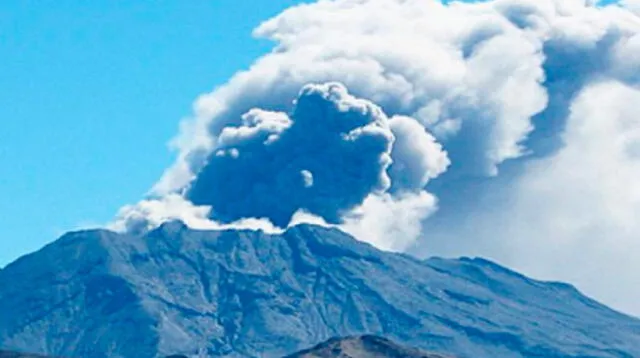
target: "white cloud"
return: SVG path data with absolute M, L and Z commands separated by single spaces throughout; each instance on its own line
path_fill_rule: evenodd
M 537 275 L 549 278 L 558 278 L 576 283 L 582 288 L 611 304 L 631 312 L 639 313 L 640 283 L 638 259 L 640 255 L 640 145 L 640 116 L 636 108 L 640 100 L 640 90 L 613 81 L 591 85 L 585 89 L 575 101 L 565 134 L 566 147 L 555 156 L 528 165 L 525 174 L 513 188 L 513 205 L 505 207 L 502 214 L 510 216 L 503 226 L 504 234 L 496 233 L 501 239 L 510 241 L 509 261 Z
M 421 246 L 423 252 L 451 255 L 473 255 L 488 256 L 512 267 L 540 278 L 570 282 L 604 302 L 627 312 L 639 314 L 640 279 L 637 273 L 640 268 L 637 259 L 640 255 L 640 137 L 640 117 L 637 111 L 637 104 L 640 99 L 640 89 L 614 81 L 593 83 L 585 88 L 571 105 L 571 112 L 563 138 L 565 146 L 554 155 L 526 162 L 516 175 L 499 179 L 483 188 L 482 195 L 473 202 L 466 202 L 470 207 L 459 206 L 460 216 L 445 214 L 443 226 L 428 220 L 425 225 L 430 235 Z
M 425 219 L 437 209 L 437 201 L 434 196 L 424 191 L 420 191 L 416 193 L 404 193 L 399 196 L 392 196 L 388 194 L 378 195 L 370 195 L 360 207 L 349 214 L 344 224 L 337 227 L 364 241 L 384 250 L 397 251 L 404 251 L 421 236 L 421 221 Z
M 275 227 L 268 219 L 248 218 L 228 224 L 221 224 L 208 218 L 211 208 L 207 206 L 197 206 L 177 194 L 170 194 L 163 197 L 145 199 L 134 205 L 128 205 L 120 209 L 114 221 L 106 227 L 117 232 L 142 233 L 154 229 L 166 222 L 177 220 L 181 221 L 193 229 L 210 230 L 241 229 L 261 230 L 270 233 L 280 233 L 282 229 Z
M 640 0 L 621 0 L 621 4 L 628 9 L 636 13 L 636 14 L 640 14 Z
M 391 155 L 393 163 L 390 169 L 393 189 L 410 189 L 419 190 L 425 187 L 430 180 L 437 177 L 446 171 L 450 163 L 447 153 L 431 134 L 413 118 L 402 116 L 397 116 L 390 119 L 390 127 L 395 137 Z

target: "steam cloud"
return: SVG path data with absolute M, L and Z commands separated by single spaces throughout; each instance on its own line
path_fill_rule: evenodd
M 640 189 L 640 120 L 634 106 L 640 99 L 640 3 L 636 0 L 605 6 L 586 0 L 497 0 L 479 3 L 444 3 L 434 0 L 334 0 L 293 7 L 258 26 L 254 35 L 275 41 L 275 49 L 196 102 L 193 119 L 181 125 L 181 134 L 173 142 L 179 157 L 154 187 L 152 198 L 122 209 L 115 227 L 122 230 L 145 230 L 171 218 L 181 218 L 198 226 L 246 225 L 275 231 L 304 220 L 338 226 L 381 248 L 444 255 L 483 255 L 540 277 L 569 280 L 593 295 L 630 312 L 640 313 L 636 258 L 640 255 Z

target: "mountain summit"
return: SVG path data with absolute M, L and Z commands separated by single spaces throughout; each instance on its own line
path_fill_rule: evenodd
M 178 222 L 171 222 L 143 235 L 135 236 L 100 230 L 74 232 L 0 270 L 0 348 L 69 357 L 155 357 L 173 354 L 236 357 L 278 357 L 313 346 L 332 337 L 368 334 L 387 337 L 399 343 L 459 357 L 640 357 L 640 320 L 618 313 L 588 298 L 569 285 L 532 280 L 486 260 L 465 258 L 457 260 L 435 258 L 422 261 L 406 255 L 383 252 L 340 231 L 309 225 L 298 225 L 277 236 L 257 231 L 195 231 Z

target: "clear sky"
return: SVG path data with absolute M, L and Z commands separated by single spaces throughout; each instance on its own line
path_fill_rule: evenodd
M 191 113 L 191 104 L 197 96 L 224 82 L 237 70 L 246 67 L 260 54 L 269 51 L 271 43 L 251 38 L 251 30 L 263 20 L 300 1 L 292 0 L 200 0 L 155 2 L 153 6 L 131 1 L 16 1 L 0 1 L 0 268 L 21 255 L 39 248 L 69 229 L 109 221 L 121 205 L 138 201 L 174 159 L 165 144 L 177 133 L 179 120 Z

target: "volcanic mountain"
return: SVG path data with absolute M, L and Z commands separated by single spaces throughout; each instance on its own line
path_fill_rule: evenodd
M 247 230 L 205 231 L 191 229 L 179 222 L 170 222 L 142 235 L 121 234 L 104 230 L 71 232 L 37 252 L 20 258 L 0 271 L 0 349 L 70 357 L 159 357 L 169 355 L 239 357 L 279 357 L 307 348 L 334 337 L 379 335 L 404 345 L 457 357 L 640 357 L 640 321 L 610 309 L 585 296 L 568 284 L 536 281 L 484 259 L 417 259 L 407 255 L 383 252 L 336 229 L 300 224 L 279 235 Z M 364 344 L 362 340 L 348 344 Z

